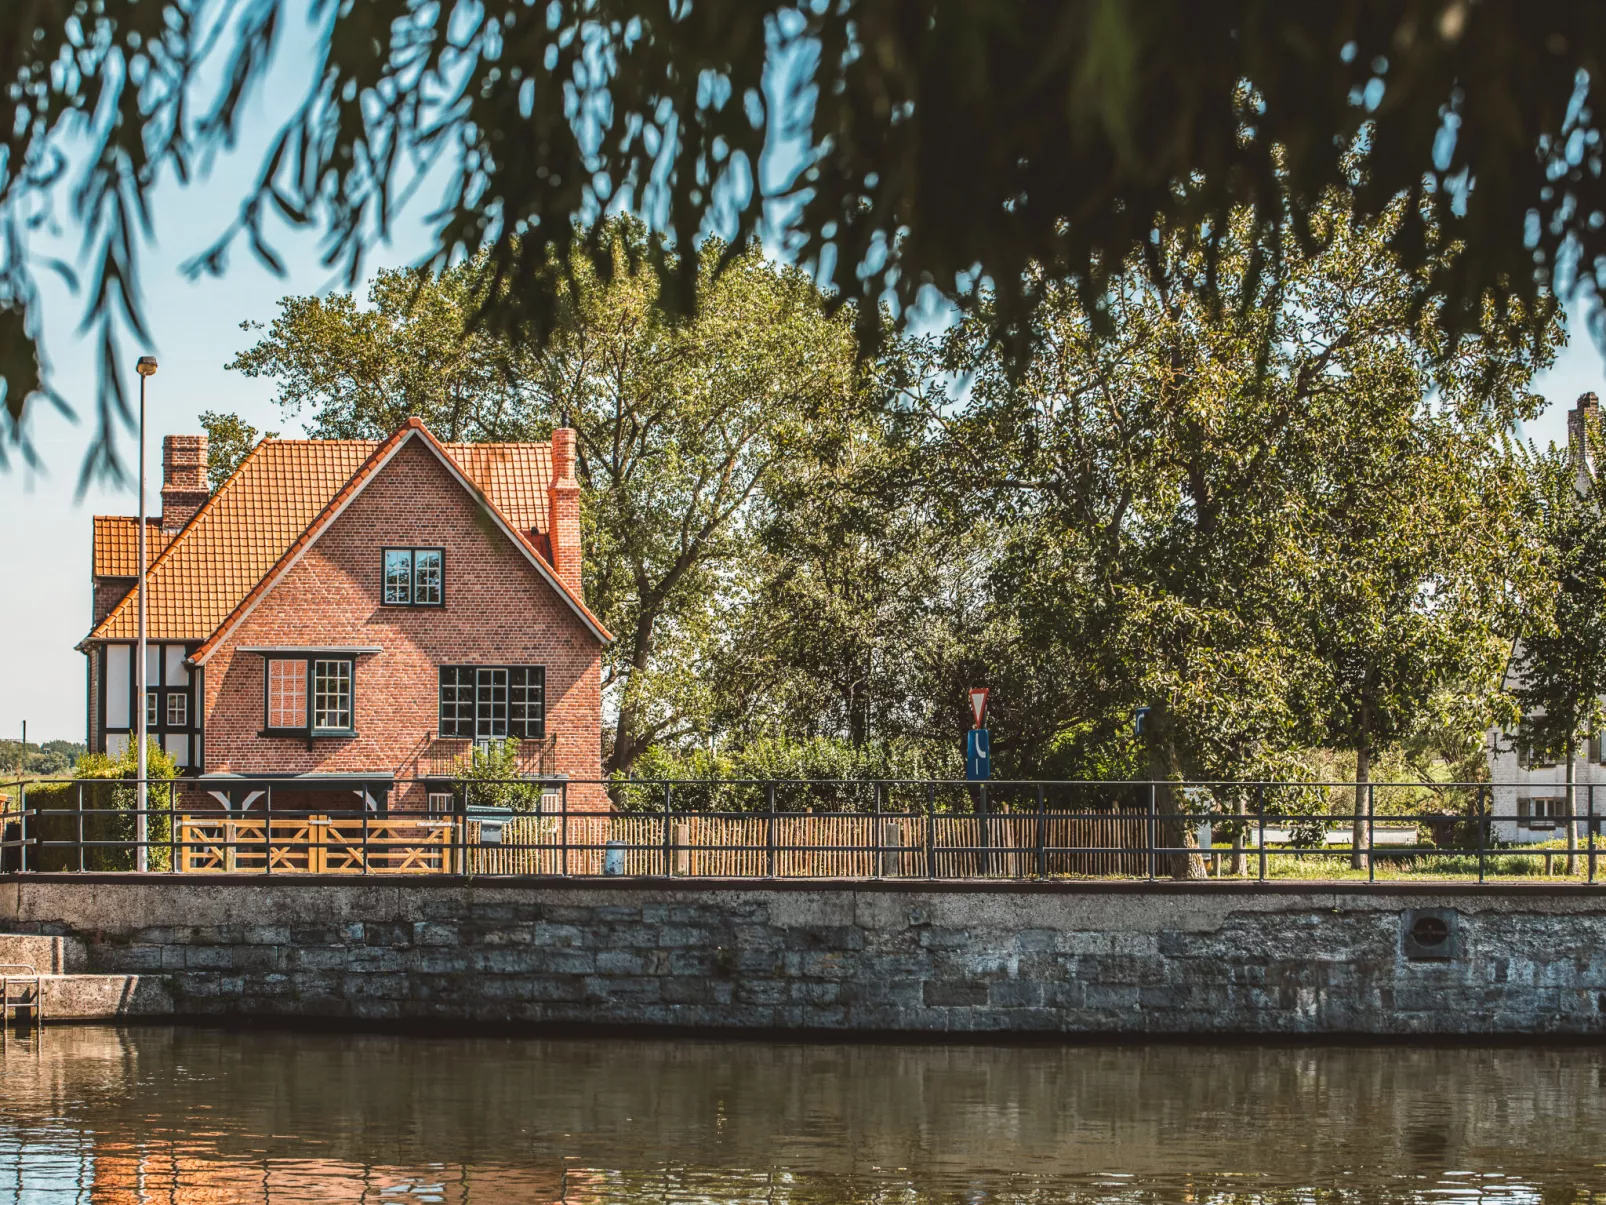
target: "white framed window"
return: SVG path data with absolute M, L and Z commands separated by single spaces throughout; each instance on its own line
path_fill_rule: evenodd
M 166 698 L 166 725 L 170 728 L 185 728 L 188 724 L 188 698 L 186 694 L 179 692 L 169 692 Z
M 155 728 L 159 723 L 159 694 L 155 692 L 146 692 L 146 728 Z
M 312 697 L 313 703 L 313 730 L 347 732 L 353 728 L 353 684 L 352 661 L 342 660 L 318 660 L 313 663 Z
M 442 815 L 451 813 L 453 809 L 451 792 L 429 792 L 427 796 L 427 808 L 430 815 Z

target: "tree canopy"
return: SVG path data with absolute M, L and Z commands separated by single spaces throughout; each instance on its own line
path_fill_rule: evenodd
M 712 234 L 734 258 L 773 220 L 783 252 L 813 272 L 834 301 L 853 301 L 862 345 L 882 339 L 881 299 L 901 318 L 930 286 L 985 319 L 1017 369 L 1028 360 L 1048 280 L 1060 281 L 1104 330 L 1112 277 L 1161 230 L 1189 226 L 1213 233 L 1200 248 L 1203 297 L 1221 300 L 1235 275 L 1276 275 L 1289 242 L 1309 250 L 1329 188 L 1351 183 L 1353 154 L 1368 156 L 1354 193 L 1358 215 L 1375 219 L 1404 198 L 1388 243 L 1414 281 L 1414 301 L 1451 332 L 1480 327 L 1487 305 L 1525 316 L 1540 339 L 1551 298 L 1574 288 L 1597 295 L 1606 243 L 1606 200 L 1596 82 L 1606 61 L 1606 18 L 1592 5 L 1550 2 L 1518 6 L 1450 0 L 1352 0 L 1319 6 L 1248 0 L 1000 4 L 993 0 L 707 0 L 681 5 L 635 0 L 450 0 L 311 5 L 320 33 L 307 92 L 278 133 L 235 217 L 196 258 L 198 270 L 221 272 L 236 241 L 273 263 L 269 218 L 316 229 L 351 280 L 428 166 L 445 161 L 451 180 L 437 212 L 434 270 L 480 255 L 496 279 L 475 321 L 544 339 L 560 326 L 563 285 L 551 262 L 609 274 L 615 263 L 593 220 L 623 207 L 651 226 L 640 257 L 660 275 L 657 304 L 689 313 L 713 279 L 691 248 Z M 0 138 L 0 370 L 14 441 L 29 399 L 49 395 L 30 233 L 63 203 L 84 232 L 86 317 L 100 344 L 100 439 L 89 467 L 115 469 L 109 427 L 127 414 L 117 332 L 141 327 L 137 269 L 151 191 L 162 177 L 188 179 L 234 141 L 292 10 L 291 0 L 95 0 L 0 7 L 0 67 L 12 116 Z M 1266 255 L 1223 273 L 1233 222 L 1248 221 Z

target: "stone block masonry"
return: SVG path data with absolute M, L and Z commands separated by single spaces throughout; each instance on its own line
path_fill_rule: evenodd
M 68 938 L 88 971 L 162 978 L 151 1009 L 179 1016 L 777 1031 L 1051 1035 L 1606 1035 L 1606 891 L 1574 887 L 1455 888 L 1351 885 L 848 883 L 616 880 L 309 879 L 27 875 L 0 879 L 0 930 Z

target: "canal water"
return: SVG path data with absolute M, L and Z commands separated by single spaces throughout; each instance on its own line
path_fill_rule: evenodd
M 356 1201 L 404 1205 L 426 1202 L 818 1203 L 1279 1202 L 1606 1201 L 1606 1048 L 1502 1049 L 1101 1045 L 1032 1047 L 404 1037 L 148 1028 L 56 1028 L 36 1038 L 7 1037 L 0 1059 L 0 1204 Z

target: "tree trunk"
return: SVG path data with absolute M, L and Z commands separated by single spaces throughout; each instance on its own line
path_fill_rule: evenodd
M 621 703 L 615 733 L 615 739 L 612 752 L 604 771 L 605 775 L 626 774 L 649 743 L 641 739 L 641 728 L 636 704 L 629 700 L 629 684 L 627 683 L 625 701 Z M 645 610 L 638 618 L 635 634 L 635 646 L 631 660 L 631 679 L 645 671 L 650 662 L 655 634 L 656 610 Z
M 1368 823 L 1370 812 L 1370 751 L 1368 739 L 1363 734 L 1356 748 L 1356 779 L 1352 828 L 1352 869 L 1368 869 L 1370 829 Z
M 1187 801 L 1175 785 L 1182 777 L 1180 759 L 1163 717 L 1151 738 L 1149 745 L 1150 777 L 1154 784 L 1154 811 L 1159 816 L 1157 845 L 1178 851 L 1157 856 L 1158 872 L 1177 879 L 1201 879 L 1206 877 L 1204 858 L 1197 851 L 1197 821 L 1187 813 Z
M 1566 783 L 1564 808 L 1565 814 L 1567 856 L 1566 861 L 1566 874 L 1571 875 L 1577 874 L 1577 837 L 1575 797 L 1575 741 L 1570 733 L 1567 742 L 1566 755 L 1567 759 L 1565 779 Z

